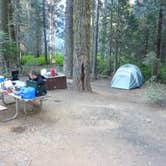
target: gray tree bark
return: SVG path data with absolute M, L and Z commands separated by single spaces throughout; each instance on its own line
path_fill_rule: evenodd
M 91 17 L 92 15 L 91 20 L 92 24 L 91 31 L 91 55 L 90 60 L 91 62 L 90 67 L 91 65 L 91 69 L 92 71 L 93 58 L 94 46 L 95 32 L 95 26 L 96 12 L 96 0 L 91 0 Z
M 120 4 L 118 0 L 117 4 L 118 2 L 117 6 L 117 10 L 116 8 L 117 12 L 117 19 L 116 17 L 117 21 L 116 32 L 115 37 L 116 35 L 115 42 L 115 50 L 114 65 L 114 73 L 115 73 L 119 66 L 119 54 L 120 46 L 119 48 L 120 38 Z
M 2 30 L 2 31 L 5 35 L 6 37 L 6 35 L 9 36 L 9 30 L 8 26 L 9 22 L 8 16 L 9 12 L 9 1 L 7 0 L 1 0 L 0 3 L 1 7 L 0 5 L 0 9 L 1 15 L 0 13 L 1 17 L 1 23 L 0 27 Z M 2 54 L 2 60 L 5 61 L 1 64 L 3 64 L 3 68 L 4 68 L 6 73 L 10 72 L 9 71 L 9 64 L 8 55 L 3 51 Z M 6 44 L 2 44 L 2 48 L 1 49 L 3 50 L 4 49 L 5 45 Z
M 70 78 L 72 77 L 73 65 L 73 0 L 67 0 L 66 2 L 65 19 L 65 48 L 64 63 L 63 70 L 65 74 L 68 77 L 66 78 Z
M 20 42 L 20 23 L 21 25 L 20 21 L 21 23 L 20 16 L 20 0 L 16 0 L 15 8 L 16 12 L 15 10 L 16 14 L 15 22 L 16 24 L 15 28 L 16 36 L 16 40 L 17 54 L 17 63 L 20 64 L 21 55 Z
M 106 43 L 107 29 L 107 0 L 104 0 L 104 15 L 102 28 L 103 30 L 102 40 L 101 53 L 103 56 L 103 60 L 106 56 Z
M 111 0 L 111 4 L 110 17 L 110 27 L 109 42 L 109 57 L 110 55 L 109 60 L 109 70 L 111 74 L 112 64 L 112 54 L 113 50 L 112 52 L 113 48 L 112 50 L 113 45 L 112 47 L 113 43 L 113 6 L 112 8 L 113 4 L 113 0 Z
M 48 59 L 47 50 L 47 40 L 46 27 L 46 19 L 45 6 L 45 0 L 42 0 L 43 12 L 43 26 L 44 40 L 44 52 L 45 58 L 45 62 L 48 63 Z
M 92 20 L 94 20 L 92 26 L 93 24 L 92 41 L 92 79 L 96 79 L 97 77 L 96 64 L 97 66 L 97 60 L 98 44 L 98 38 L 99 22 L 99 11 L 101 4 L 100 0 L 97 1 L 97 10 L 95 10 L 96 8 L 95 0 L 93 0 L 92 6 L 93 4 Z
M 163 0 L 160 0 L 160 6 L 158 20 L 157 40 L 156 52 L 156 56 L 157 60 L 154 65 L 153 71 L 153 75 L 158 76 L 160 72 L 159 61 L 160 63 L 161 53 L 161 45 L 162 35 L 161 37 L 163 26 Z
M 42 13 L 42 9 L 44 9 L 39 6 L 41 5 L 37 5 L 37 7 L 35 9 L 35 18 L 36 16 L 35 23 L 35 28 L 34 26 L 35 30 L 35 40 L 36 38 L 35 44 L 35 48 L 34 52 L 37 58 L 38 57 L 42 54 L 42 39 L 43 35 L 42 35 L 43 33 L 42 28 L 41 24 L 42 26 L 42 19 L 41 17 Z M 42 2 L 39 0 L 35 2 L 40 4 Z
M 74 3 L 74 19 L 75 17 L 74 24 L 75 22 L 74 29 L 74 57 L 73 76 L 73 87 L 77 90 L 91 91 L 90 78 L 90 67 L 89 62 L 90 62 L 89 58 L 90 52 L 90 13 L 91 15 L 90 9 L 91 11 L 90 4 L 91 4 L 90 0 L 75 0 Z
M 54 54 L 54 45 L 55 39 L 54 41 L 55 29 L 54 23 L 55 21 L 55 10 L 56 2 L 58 1 L 54 0 L 48 0 L 49 14 L 48 12 L 49 16 L 49 48 L 48 46 L 49 50 L 49 55 L 50 63 L 52 63 Z
M 1 11 L 0 9 L 1 15 L 1 27 L 3 32 L 7 34 L 8 34 L 8 9 L 9 1 L 7 0 L 1 0 L 1 9 L 0 7 Z

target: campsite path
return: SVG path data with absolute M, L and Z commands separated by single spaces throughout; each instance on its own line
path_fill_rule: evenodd
M 45 103 L 43 112 L 27 115 L 21 114 L 18 119 L 7 123 L 0 123 L 0 166 L 165 166 L 166 160 L 166 109 L 151 103 L 144 97 L 145 87 L 138 89 L 127 91 L 109 88 L 109 80 L 101 80 L 93 82 L 93 87 L 94 93 L 78 93 L 71 90 L 62 90 L 50 91 L 48 99 Z M 1 113 L 0 118 L 8 113 Z M 11 113 L 13 108 L 12 106 L 11 106 Z

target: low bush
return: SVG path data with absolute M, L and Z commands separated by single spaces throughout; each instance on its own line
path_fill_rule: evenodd
M 152 81 L 154 80 L 148 82 L 148 87 L 145 93 L 145 94 L 149 99 L 149 100 L 160 104 L 162 101 L 166 99 L 166 85 L 154 82 Z
M 145 80 L 147 80 L 151 78 L 152 74 L 151 75 L 152 70 L 151 72 L 151 66 L 146 65 L 142 64 L 138 64 L 138 66 L 140 69 L 143 75 Z
M 23 65 L 28 64 L 31 65 L 29 64 L 34 65 L 44 65 L 45 63 L 45 57 L 44 56 L 34 57 L 35 56 L 28 54 L 30 55 L 23 55 L 21 59 L 21 64 Z
M 42 65 L 46 64 L 45 61 L 45 57 L 43 56 L 39 56 L 41 57 L 36 57 L 35 60 L 38 65 Z
M 158 77 L 158 80 L 162 83 L 166 84 L 166 64 L 162 64 L 160 67 L 160 73 Z
M 101 56 L 98 55 L 97 58 L 97 73 L 103 75 L 109 75 L 110 73 L 110 71 L 109 60 L 103 60 Z
M 21 58 L 21 64 L 24 65 L 30 62 L 33 62 L 34 60 L 34 56 L 29 54 L 27 55 L 23 55 Z
M 55 63 L 58 65 L 62 66 L 64 62 L 64 56 L 61 54 L 56 54 L 54 57 Z

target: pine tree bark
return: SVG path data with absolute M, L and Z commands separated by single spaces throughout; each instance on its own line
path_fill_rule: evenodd
M 41 55 L 42 51 L 42 33 L 39 29 L 37 30 L 36 31 L 36 48 L 35 53 L 36 57 L 39 57 Z
M 144 54 L 146 55 L 148 53 L 149 41 L 149 29 L 147 27 L 145 35 L 145 45 Z
M 113 43 L 113 6 L 112 8 L 113 4 L 113 0 L 111 0 L 111 4 L 110 17 L 110 27 L 109 42 L 109 70 L 111 74 L 112 64 L 112 49 L 113 45 L 112 47 Z
M 97 66 L 97 60 L 98 44 L 98 38 L 99 22 L 99 11 L 101 3 L 100 0 L 97 1 L 97 10 L 95 13 L 95 0 L 93 0 L 93 4 L 92 4 L 94 9 L 93 9 L 94 11 L 92 12 L 94 12 L 92 17 L 94 18 L 91 18 L 95 20 L 94 21 L 93 30 L 92 35 L 93 33 L 92 38 L 93 36 L 92 41 L 92 79 L 96 79 L 97 77 L 96 64 Z
M 0 9 L 1 13 L 1 27 L 3 32 L 7 34 L 8 34 L 8 4 L 9 4 L 8 0 L 1 0 L 1 11 Z
M 1 0 L 1 6 L 0 10 L 1 14 L 1 26 L 0 24 L 3 34 L 4 32 L 5 36 L 9 37 L 9 30 L 8 26 L 9 22 L 8 16 L 9 12 L 9 1 L 7 0 Z M 8 74 L 9 71 L 9 63 L 8 56 L 4 50 L 2 53 L 2 59 L 4 60 L 3 67 Z M 2 44 L 2 48 L 0 49 L 4 49 L 5 46 L 6 48 L 5 44 Z
M 157 60 L 154 65 L 153 74 L 154 76 L 158 76 L 160 71 L 159 70 L 160 55 L 161 51 L 161 38 L 163 22 L 163 0 L 160 0 L 160 7 L 158 21 L 158 27 L 157 40 L 156 55 Z
M 107 2 L 108 4 L 107 0 L 104 0 L 104 15 L 102 28 L 103 30 L 102 41 L 101 52 L 103 59 L 106 57 L 106 43 L 107 29 Z
M 91 91 L 90 78 L 90 68 L 89 64 L 90 46 L 90 9 L 91 11 L 90 4 L 90 0 L 75 0 L 74 3 L 74 19 L 75 17 L 74 24 L 75 22 L 74 27 L 74 57 L 73 76 L 73 86 L 76 90 Z
M 43 26 L 44 40 L 44 51 L 45 59 L 46 65 L 48 63 L 48 59 L 47 50 L 47 40 L 46 27 L 46 20 L 45 7 L 45 0 L 42 1 L 43 5 L 42 3 L 43 11 Z
M 20 64 L 21 55 L 20 42 L 20 26 L 21 22 L 20 17 L 20 0 L 16 0 L 16 5 L 15 3 L 16 7 L 16 24 L 15 28 L 16 36 L 16 40 L 17 54 L 17 64 L 21 65 Z
M 93 58 L 94 46 L 95 32 L 95 27 L 96 13 L 96 0 L 91 0 L 91 17 L 92 15 L 91 20 L 92 23 L 91 28 L 91 55 L 90 60 L 91 64 L 90 65 L 92 70 Z
M 55 14 L 55 4 L 54 0 L 48 0 L 49 10 L 49 53 L 50 63 L 52 63 L 54 54 L 54 41 L 55 29 L 54 22 L 55 18 L 54 20 Z
M 35 10 L 35 14 L 36 18 L 35 23 L 36 27 L 35 25 L 35 36 L 36 34 L 35 40 L 36 38 L 35 47 L 35 53 L 36 57 L 39 57 L 41 55 L 42 51 L 42 30 L 41 25 L 40 27 L 42 21 L 41 17 L 42 13 L 41 9 L 38 5 Z M 41 1 L 37 1 L 38 3 Z
M 15 42 L 16 41 L 15 28 L 13 16 L 14 10 L 14 8 L 12 4 L 11 0 L 7 1 L 9 2 L 9 7 L 8 11 L 9 9 L 8 18 L 9 23 L 10 21 L 8 28 L 9 26 L 9 38 L 10 40 Z
M 70 78 L 72 77 L 73 65 L 73 0 L 67 0 L 66 2 L 65 19 L 65 47 L 64 64 L 63 68 L 65 75 L 68 77 L 66 78 Z
M 117 21 L 116 32 L 115 36 L 116 34 L 115 43 L 115 51 L 114 66 L 114 73 L 115 73 L 119 66 L 118 67 L 119 63 L 119 48 L 120 50 L 119 46 L 120 34 L 120 5 L 118 0 L 117 9 Z

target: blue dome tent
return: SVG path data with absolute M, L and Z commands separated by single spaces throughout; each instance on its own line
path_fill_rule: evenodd
M 135 65 L 130 64 L 126 64 L 122 66 L 116 71 L 116 72 L 113 77 L 112 81 L 111 82 L 111 87 L 115 88 L 126 89 L 131 89 L 139 87 L 143 84 L 144 80 L 143 76 L 139 68 Z

